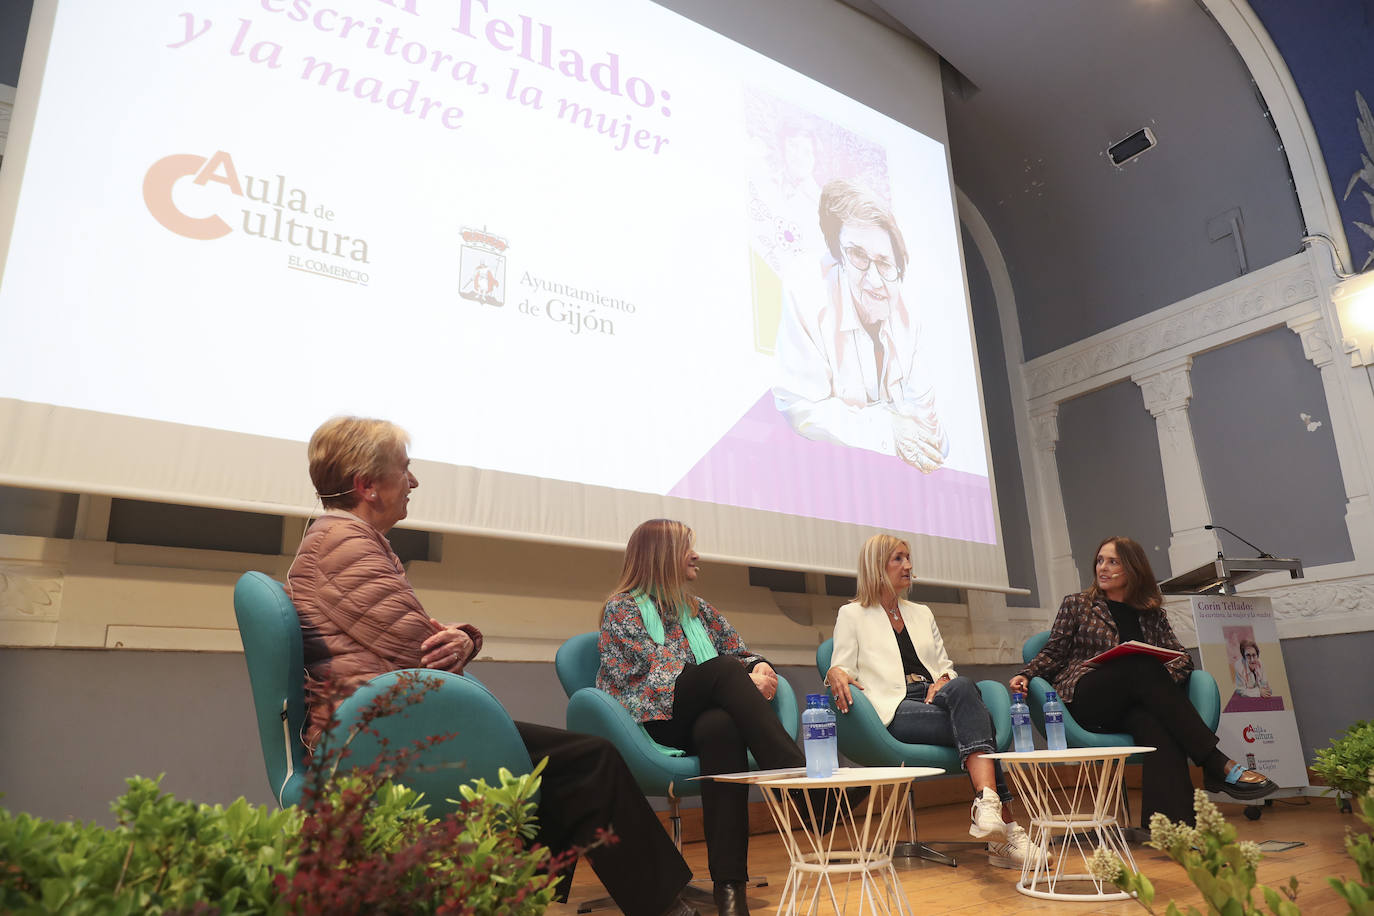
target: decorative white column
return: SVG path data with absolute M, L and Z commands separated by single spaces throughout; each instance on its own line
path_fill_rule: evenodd
M 1365 442 L 1359 424 L 1355 422 L 1355 411 L 1340 377 L 1343 368 L 1338 363 L 1323 316 L 1314 314 L 1287 322 L 1288 327 L 1300 336 L 1305 357 L 1319 368 L 1328 408 L 1328 417 L 1336 448 L 1347 500 L 1345 520 L 1355 557 L 1367 561 L 1374 560 L 1374 499 L 1370 493 L 1371 448 L 1374 444 Z
M 1040 494 L 1040 526 L 1046 537 L 1049 583 L 1041 583 L 1040 600 L 1041 605 L 1056 606 L 1060 596 L 1079 591 L 1081 587 L 1078 572 L 1074 563 L 1055 452 L 1059 435 L 1057 424 L 1058 404 L 1031 414 L 1035 448 L 1033 459 L 1035 476 Z
M 1216 539 L 1203 526 L 1212 522 L 1188 412 L 1191 395 L 1190 370 L 1192 358 L 1186 357 L 1152 373 L 1132 376 L 1132 380 L 1141 388 L 1145 405 L 1156 420 L 1168 510 L 1172 535 L 1169 548 L 1170 567 L 1174 575 L 1190 570 L 1214 558 L 1216 553 Z

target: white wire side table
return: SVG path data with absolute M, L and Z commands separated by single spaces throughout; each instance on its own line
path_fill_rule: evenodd
M 1118 817 L 1126 759 L 1132 755 L 1154 751 L 1153 747 L 1125 746 L 987 754 L 990 759 L 999 760 L 1028 813 L 1030 843 L 1040 849 L 1043 855 L 1027 859 L 1016 889 L 1031 897 L 1061 901 L 1118 900 L 1132 896 L 1091 875 L 1088 862 L 1097 847 L 1106 847 L 1134 870 L 1135 864 Z M 1063 839 L 1052 864 L 1049 858 L 1057 835 Z
M 904 826 L 911 783 L 917 778 L 943 774 L 943 769 L 924 767 L 845 767 L 826 778 L 809 778 L 792 771 L 760 771 L 703 778 L 756 784 L 760 788 L 789 856 L 789 871 L 778 905 L 779 915 L 814 914 L 825 899 L 837 913 L 846 913 L 852 894 L 856 895 L 859 916 L 912 916 L 892 861 L 894 847 Z M 857 814 L 845 790 L 861 786 L 869 787 L 868 806 Z M 841 812 L 829 833 L 818 829 L 822 797 L 826 808 Z

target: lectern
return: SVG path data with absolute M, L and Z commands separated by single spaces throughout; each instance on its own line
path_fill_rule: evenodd
M 1302 563 L 1299 559 L 1264 556 L 1252 558 L 1230 558 L 1218 553 L 1216 559 L 1194 569 L 1175 576 L 1160 583 L 1161 592 L 1170 595 L 1235 595 L 1237 584 L 1269 572 L 1288 571 L 1292 579 L 1304 578 Z

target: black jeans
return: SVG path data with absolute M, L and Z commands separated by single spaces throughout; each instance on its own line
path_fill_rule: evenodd
M 618 751 L 606 739 L 519 721 L 514 723 L 533 761 L 550 758 L 542 777 L 538 808 L 539 830 L 536 840 L 558 853 L 574 845 L 586 845 L 594 841 L 598 828 L 609 828 L 620 839 L 616 844 L 593 850 L 588 857 L 599 879 L 625 916 L 661 916 L 691 878 L 691 872 L 644 797 Z M 560 891 L 563 898 L 573 877 L 569 866 Z
M 720 655 L 700 665 L 688 665 L 675 681 L 673 718 L 643 723 L 653 740 L 699 756 L 703 775 L 746 771 L 748 767 L 747 752 L 752 752 L 760 767 L 767 769 L 804 766 L 803 753 L 787 732 L 737 658 Z M 748 785 L 703 780 L 701 788 L 704 826 L 711 875 L 714 881 L 745 881 L 748 876 Z
M 1142 826 L 1148 826 L 1150 815 L 1159 811 L 1174 821 L 1194 822 L 1193 787 L 1187 760 L 1200 764 L 1217 748 L 1218 737 L 1205 725 L 1183 688 L 1176 683 L 1158 659 L 1136 655 L 1118 659 L 1087 672 L 1078 682 L 1069 709 L 1077 721 L 1087 729 L 1098 733 L 1127 731 L 1138 745 L 1156 747 L 1155 751 L 1144 755 L 1142 773 Z

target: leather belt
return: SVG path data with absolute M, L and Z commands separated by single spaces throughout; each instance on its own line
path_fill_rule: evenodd
M 908 674 L 904 677 L 907 684 L 920 683 L 928 683 L 928 679 L 924 676 L 919 674 Z

